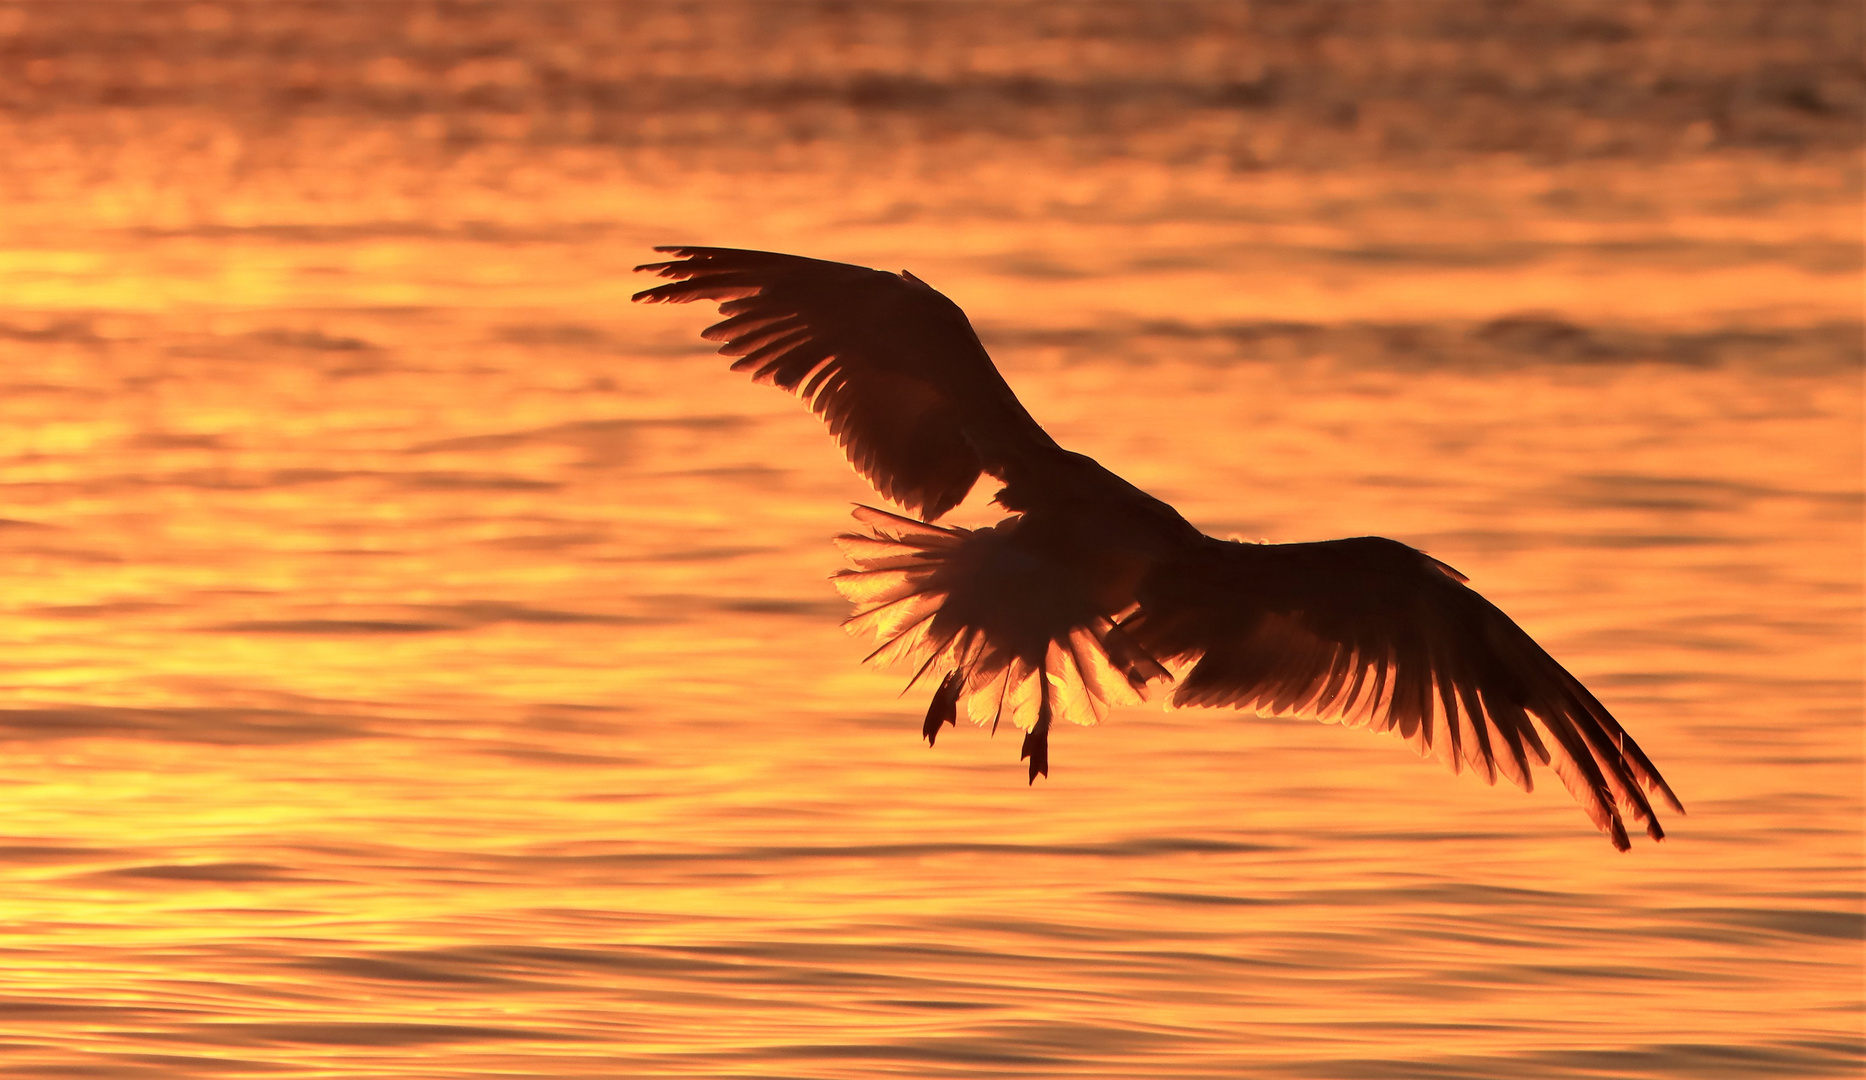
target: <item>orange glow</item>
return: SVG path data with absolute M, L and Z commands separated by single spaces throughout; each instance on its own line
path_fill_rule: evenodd
M 1101 31 L 1067 4 L 985 15 L 769 16 L 784 5 L 616 8 L 498 4 L 480 21 L 408 4 L 342 6 L 328 20 L 276 5 L 0 7 L 9 172 L 0 182 L 0 482 L 3 486 L 6 990 L 0 1072 L 92 1068 L 101 1076 L 1550 1076 L 1843 1075 L 1860 1061 L 1862 428 L 1857 80 L 1822 48 L 1846 29 L 1778 40 L 1716 16 L 1650 33 L 1699 43 L 1696 59 L 1580 31 L 1537 71 L 1663 69 L 1688 83 L 1773 64 L 1827 74 L 1719 120 L 1553 104 L 1407 100 L 1372 70 L 1513 72 L 1544 54 L 1439 55 L 1391 25 L 1306 46 L 1278 8 L 1222 31 Z M 901 673 L 864 669 L 829 578 L 850 502 L 876 499 L 797 403 L 732 374 L 697 336 L 706 312 L 629 306 L 651 243 L 741 244 L 912 270 L 965 306 L 1021 400 L 1062 444 L 1092 455 L 1216 535 L 1285 540 L 1388 534 L 1456 566 L 1600 695 L 1651 753 L 1688 807 L 1665 843 L 1612 853 L 1546 770 L 1530 796 L 1415 759 L 1392 737 L 1224 712 L 1120 709 L 1100 728 L 1057 733 L 1051 778 L 1026 787 L 1014 737 L 962 727 L 927 749 Z M 292 63 L 253 60 L 282 34 L 316 45 Z M 719 103 L 682 106 L 670 77 L 685 71 Z M 1324 64 L 1358 119 L 1301 75 Z M 160 56 L 111 53 L 139 25 Z M 952 520 L 994 519 L 978 492 Z

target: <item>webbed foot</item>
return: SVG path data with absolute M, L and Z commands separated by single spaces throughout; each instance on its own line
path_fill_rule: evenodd
M 1023 742 L 1021 758 L 1029 760 L 1029 783 L 1033 784 L 1038 775 L 1048 776 L 1048 740 L 1049 724 L 1046 716 L 1026 734 Z
M 944 724 L 956 725 L 956 711 L 958 699 L 963 686 L 962 672 L 954 671 L 945 676 L 931 700 L 923 726 L 923 736 L 931 746 L 935 744 L 940 727 Z

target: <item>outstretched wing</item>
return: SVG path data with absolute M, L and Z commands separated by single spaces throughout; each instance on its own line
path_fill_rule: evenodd
M 958 306 L 916 278 L 850 265 L 773 253 L 706 247 L 658 247 L 679 259 L 637 267 L 676 281 L 635 294 L 636 302 L 716 301 L 727 318 L 702 332 L 706 339 L 723 342 L 721 354 L 738 357 L 732 368 L 799 394 L 824 419 L 856 469 L 886 497 L 932 522 L 963 500 L 982 471 L 999 475 L 1029 448 L 1054 445 L 1013 396 Z
M 1139 587 L 1139 610 L 1121 625 L 1139 645 L 1163 661 L 1196 661 L 1182 676 L 1171 700 L 1177 705 L 1230 705 L 1275 714 L 1299 714 L 1398 731 L 1424 753 L 1437 749 L 1454 769 L 1467 762 L 1493 784 L 1499 771 L 1527 790 L 1531 785 L 1529 755 L 1551 765 L 1616 849 L 1629 847 L 1622 813 L 1644 823 L 1654 840 L 1664 835 L 1645 793 L 1653 791 L 1682 813 L 1682 806 L 1643 752 L 1601 703 L 1498 608 L 1466 586 L 1456 571 L 1395 540 L 1365 537 L 1308 544 L 1260 545 L 1211 540 L 1184 558 L 1157 567 Z

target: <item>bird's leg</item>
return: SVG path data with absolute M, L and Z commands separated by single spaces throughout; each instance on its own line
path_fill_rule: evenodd
M 957 702 L 964 685 L 963 672 L 955 669 L 944 677 L 930 703 L 923 726 L 923 735 L 931 746 L 935 744 L 936 737 L 942 724 L 956 725 L 956 714 Z
M 1047 738 L 1051 724 L 1052 714 L 1049 687 L 1046 674 L 1039 670 L 1039 708 L 1037 721 L 1031 730 L 1027 733 L 1023 742 L 1021 758 L 1029 760 L 1029 783 L 1033 784 L 1038 774 L 1048 776 Z

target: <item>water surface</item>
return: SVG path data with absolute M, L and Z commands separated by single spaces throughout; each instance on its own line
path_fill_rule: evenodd
M 1071 5 L 483 5 L 1 5 L 0 284 L 4 805 L 0 1067 L 13 1076 L 493 1076 L 1724 1077 L 1857 1075 L 1861 1066 L 1861 388 L 1858 15 L 1843 5 L 1528 6 L 1511 25 L 1462 5 Z M 865 670 L 828 581 L 850 502 L 875 498 L 798 404 L 731 374 L 697 337 L 705 312 L 628 306 L 651 243 L 762 246 L 915 271 L 965 305 L 1019 396 L 1050 431 L 1222 535 L 1290 541 L 1373 533 L 1402 539 L 1459 568 L 1600 694 L 1659 763 L 1691 812 L 1617 856 L 1545 771 L 1533 795 L 1448 774 L 1387 736 L 1226 712 L 1131 709 L 1055 736 L 1052 777 L 1026 787 L 1014 737 L 961 728 L 928 750 L 900 673 Z M 994 520 L 979 496 L 955 520 Z

